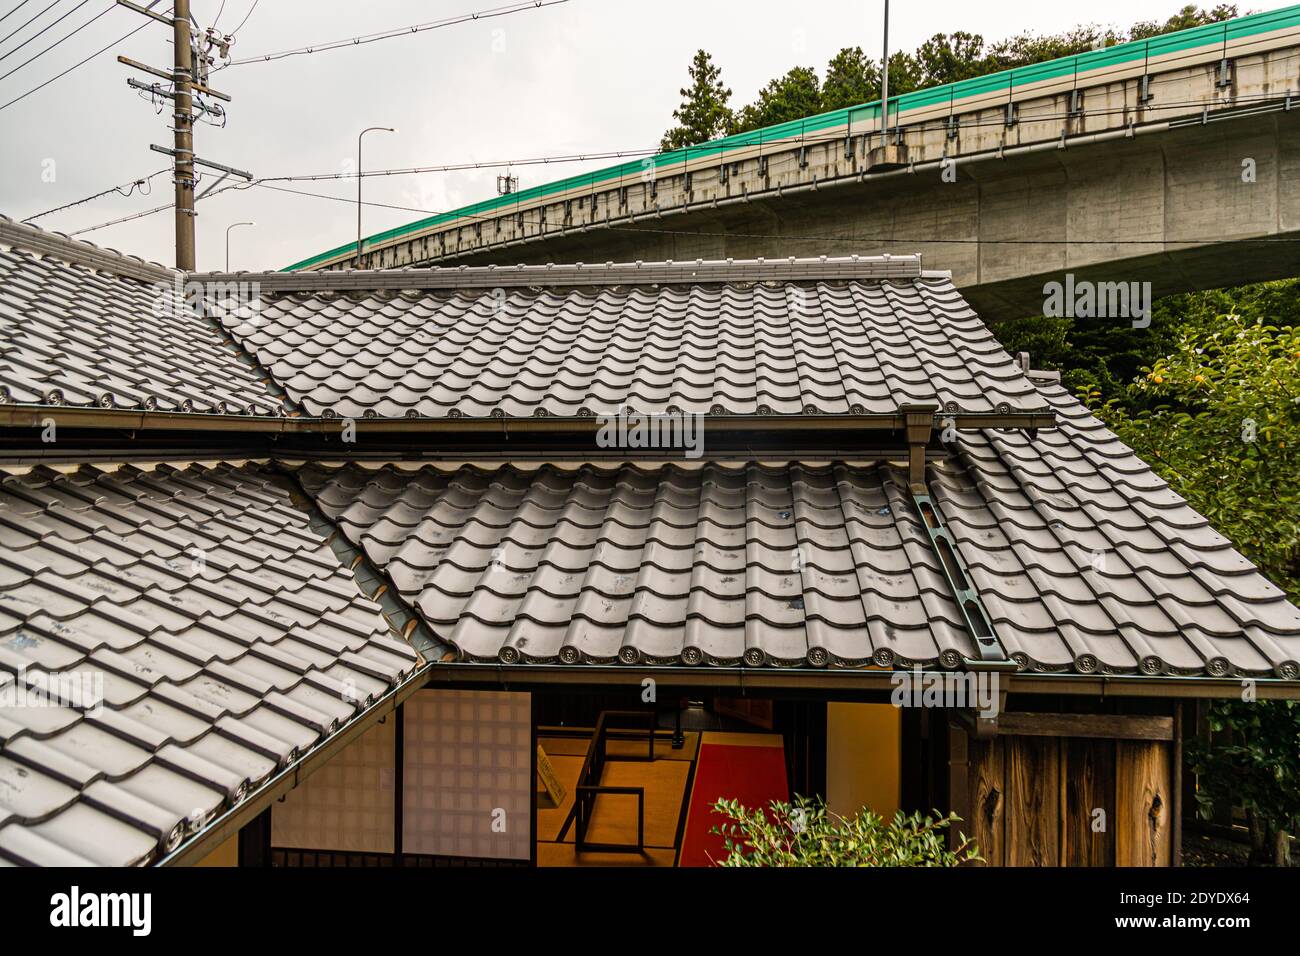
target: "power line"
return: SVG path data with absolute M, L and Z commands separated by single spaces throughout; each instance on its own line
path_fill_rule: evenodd
M 17 5 L 7 13 L 0 17 L 0 22 L 2 22 L 14 13 L 15 13 L 29 2 L 29 0 L 21 0 Z
M 216 14 L 212 25 L 214 30 L 218 24 L 223 13 L 226 0 L 221 0 L 219 8 Z
M 292 189 L 285 187 L 268 185 L 266 181 L 260 180 L 248 185 L 280 192 L 344 202 L 355 206 L 357 202 L 355 198 L 343 197 Z M 372 201 L 363 201 L 360 205 L 420 213 L 426 215 L 437 215 L 433 211 L 415 207 L 409 207 Z M 248 188 L 238 186 L 234 188 Z
M 161 211 L 173 209 L 172 202 L 153 208 L 94 226 L 67 233 L 68 237 L 73 237 L 122 223 L 154 214 Z
M 1 81 L 50 51 L 88 27 L 114 9 L 114 6 L 110 6 L 74 30 L 44 49 L 35 54 L 27 60 L 0 76 Z
M 939 244 L 1122 246 L 1151 246 L 1171 243 L 1210 244 L 1224 242 L 1222 236 L 1143 240 L 1107 239 L 1090 240 L 1070 239 L 998 239 L 874 236 L 843 236 L 725 232 L 663 229 L 637 225 L 618 226 L 595 223 L 589 228 L 613 231 L 693 237 L 762 239 L 766 240 L 851 243 Z M 225 186 L 204 195 L 201 199 L 211 198 L 232 190 L 242 191 L 256 186 L 262 188 L 306 197 L 355 204 L 355 199 L 269 185 L 263 180 L 255 180 L 249 183 Z M 163 205 L 73 232 L 68 236 L 76 236 L 151 215 L 173 207 Z M 367 201 L 361 205 L 403 210 L 431 215 L 442 215 L 448 213 Z M 1300 243 L 1298 237 L 1260 237 L 1238 241 L 1256 243 Z M 464 219 L 488 221 L 499 217 L 457 213 Z M 525 219 L 535 226 L 541 218 Z M 645 213 L 646 218 L 655 218 L 655 213 Z M 491 250 L 491 244 L 479 252 Z M 517 213 L 528 218 L 529 213 Z
M 2 39 L 0 39 L 0 45 L 20 32 L 33 22 L 38 19 L 55 6 L 60 0 L 54 0 L 49 5 Z
M 125 197 L 131 197 L 135 190 L 159 175 L 168 172 L 170 168 L 165 168 L 141 178 L 109 188 L 88 197 L 47 210 L 22 220 L 23 223 L 30 223 L 36 220 L 60 211 L 75 207 L 114 192 Z M 123 193 L 124 188 L 129 191 Z
M 536 165 L 557 165 L 569 163 L 654 156 L 663 155 L 659 148 L 627 148 L 581 153 L 471 161 L 426 166 L 367 170 L 358 172 L 318 173 L 260 177 L 259 182 L 319 181 L 398 176 Z M 842 131 L 833 133 L 818 133 L 783 136 L 779 141 L 733 144 L 725 148 L 735 149 L 762 148 L 775 145 L 777 152 L 791 151 L 799 146 L 823 144 L 829 142 L 843 142 L 848 134 Z M 703 154 L 716 153 L 719 163 L 732 163 L 715 143 L 703 143 L 683 148 L 682 163 L 698 161 L 699 157 L 688 156 L 693 149 Z M 946 127 L 946 119 L 942 118 L 907 127 L 910 132 Z M 1239 103 L 1276 101 L 1276 96 L 1266 93 L 1238 97 Z M 973 121 L 963 125 L 964 129 L 1004 125 L 1004 120 L 999 118 L 989 121 Z M 1090 111 L 1089 116 L 1124 115 L 1124 108 Z M 1201 105 L 1199 101 L 1180 101 L 1163 104 L 1167 108 Z M 1038 120 L 1064 119 L 1071 114 L 1063 112 L 1039 115 Z M 974 158 L 957 155 L 950 157 L 958 167 Z M 670 172 L 678 161 L 662 165 Z M 864 132 L 850 134 L 860 138 Z M 604 171 L 594 170 L 592 176 Z
M 529 0 L 523 2 L 410 26 L 367 35 L 234 60 L 227 63 L 226 67 L 258 62 L 267 62 L 298 55 L 304 55 L 375 42 L 382 40 L 423 32 L 472 21 L 500 17 L 568 2 L 568 0 Z
M 67 75 L 101 54 L 119 45 L 136 33 L 144 29 L 149 23 L 147 22 L 130 31 L 122 37 L 103 47 L 37 86 L 18 96 L 0 105 L 1 111 L 17 103 Z
M 243 191 L 255 186 L 270 190 L 308 197 L 342 202 L 355 205 L 355 199 L 268 185 L 259 180 L 244 184 L 233 184 L 219 188 L 196 198 L 196 201 L 213 198 L 229 191 Z M 148 216 L 174 207 L 170 204 L 155 207 L 102 223 L 67 233 L 70 237 L 80 235 Z M 371 201 L 364 201 L 362 205 L 431 215 L 435 215 L 436 211 L 413 207 L 409 207 Z M 59 210 L 55 209 L 31 218 L 37 218 Z M 115 190 L 110 189 L 98 194 L 98 197 Z M 68 205 L 77 205 L 96 196 Z
M 362 172 L 307 174 L 287 176 L 263 177 L 261 182 L 284 181 L 317 181 L 396 176 L 532 165 L 556 165 L 566 163 L 655 155 L 658 151 L 654 149 L 630 149 L 597 153 L 576 154 L 483 161 L 473 161 L 435 166 L 416 167 L 380 170 L 370 170 Z
M 230 36 L 232 37 L 238 32 L 251 16 L 258 4 L 258 0 L 254 0 L 248 12 L 240 22 L 239 25 L 232 30 Z M 222 6 L 224 9 L 224 0 L 223 0 Z M 218 13 L 218 19 L 220 16 L 220 10 Z
M 0 56 L 0 62 L 22 48 L 40 37 L 86 5 L 91 0 L 82 0 L 77 5 L 60 16 L 14 48 Z M 111 5 L 108 9 L 112 9 Z

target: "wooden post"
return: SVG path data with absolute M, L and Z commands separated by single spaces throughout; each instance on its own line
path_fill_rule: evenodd
M 964 728 L 954 719 L 950 718 L 948 727 L 949 743 L 949 810 L 959 816 L 962 821 L 961 828 L 969 834 L 971 830 L 970 791 L 969 778 L 969 738 Z M 957 829 L 949 829 L 949 848 L 955 850 L 959 846 Z

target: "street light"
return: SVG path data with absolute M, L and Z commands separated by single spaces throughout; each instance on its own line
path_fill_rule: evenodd
M 233 228 L 240 226 L 256 226 L 256 223 L 252 221 L 243 221 L 234 223 L 227 227 L 226 234 L 226 272 L 230 272 L 230 233 Z
M 378 131 L 398 132 L 397 128 L 379 127 L 371 127 L 363 130 L 358 136 L 357 159 L 357 234 L 356 257 L 356 268 L 360 269 L 362 264 L 362 201 L 361 197 L 362 189 L 362 138 L 367 132 Z
M 889 118 L 889 0 L 884 0 L 884 14 L 882 66 L 881 70 L 882 86 L 882 145 L 888 146 L 887 142 Z

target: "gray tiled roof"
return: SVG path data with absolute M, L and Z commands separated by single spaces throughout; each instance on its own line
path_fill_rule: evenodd
M 317 489 L 318 505 L 389 577 L 438 634 L 471 660 L 709 662 L 787 665 L 831 661 L 857 665 L 897 657 L 924 662 L 973 652 L 924 534 L 905 502 L 905 482 L 888 467 L 708 466 L 695 469 L 671 466 L 646 471 L 635 466 L 481 470 L 366 470 L 354 465 L 334 474 L 313 467 L 301 475 L 307 487 Z
M 186 309 L 173 277 L 171 282 L 111 273 L 0 242 L 0 404 L 11 403 L 271 415 L 279 413 L 283 402 L 272 393 L 265 374 L 247 358 L 213 320 Z
M 1300 611 L 1176 493 L 1058 384 L 1041 386 L 1056 411 L 1060 427 L 1036 434 L 990 430 L 960 433 L 958 459 L 931 468 L 931 486 L 1007 651 L 1035 669 L 1155 674 L 1164 673 L 1273 676 L 1300 680 Z
M 292 482 L 262 466 L 144 470 L 127 465 L 112 474 L 86 466 L 68 476 L 43 469 L 0 482 L 0 862 L 127 865 L 154 859 L 363 710 L 366 703 L 411 673 L 419 659 L 397 636 L 289 495 Z M 47 675 L 102 681 L 102 707 L 91 697 L 34 707 L 30 690 L 47 684 Z
M 547 661 L 700 662 L 786 665 L 825 660 L 861 665 L 889 654 L 931 663 L 945 653 L 972 651 L 925 535 L 905 503 L 905 480 L 888 467 L 744 466 L 577 468 L 421 470 L 369 470 L 355 466 L 333 473 L 314 467 L 301 473 L 304 485 L 316 490 L 317 505 L 388 574 L 403 598 L 418 608 L 432 629 L 470 659 Z
M 953 412 L 1039 412 L 1045 405 L 1024 374 L 944 277 L 906 279 L 549 289 L 516 288 L 398 293 L 314 293 L 266 296 L 255 322 L 233 316 L 224 323 L 308 414 L 348 417 L 571 417 L 615 412 L 624 405 L 644 413 L 675 411 L 721 415 L 894 414 L 901 403 L 935 402 Z
M 389 577 L 437 633 L 471 660 L 728 663 L 759 665 L 959 664 L 972 646 L 900 476 L 888 465 L 708 466 L 693 469 L 671 464 L 657 470 L 594 467 L 449 471 L 310 467 L 299 475 L 322 509 Z M 1300 678 L 1300 612 L 1058 385 L 1043 390 L 1062 418 L 1062 427 L 1038 436 L 994 431 L 962 433 L 956 456 L 930 466 L 930 485 L 1007 651 L 1025 670 L 1046 671 L 1271 675 Z

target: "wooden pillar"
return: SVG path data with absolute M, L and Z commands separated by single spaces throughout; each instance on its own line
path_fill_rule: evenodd
M 949 809 L 960 817 L 962 821 L 960 827 L 949 830 L 949 849 L 956 849 L 959 844 L 957 828 L 970 834 L 970 818 L 969 750 L 970 740 L 965 729 L 954 719 L 950 719 L 948 727 Z

